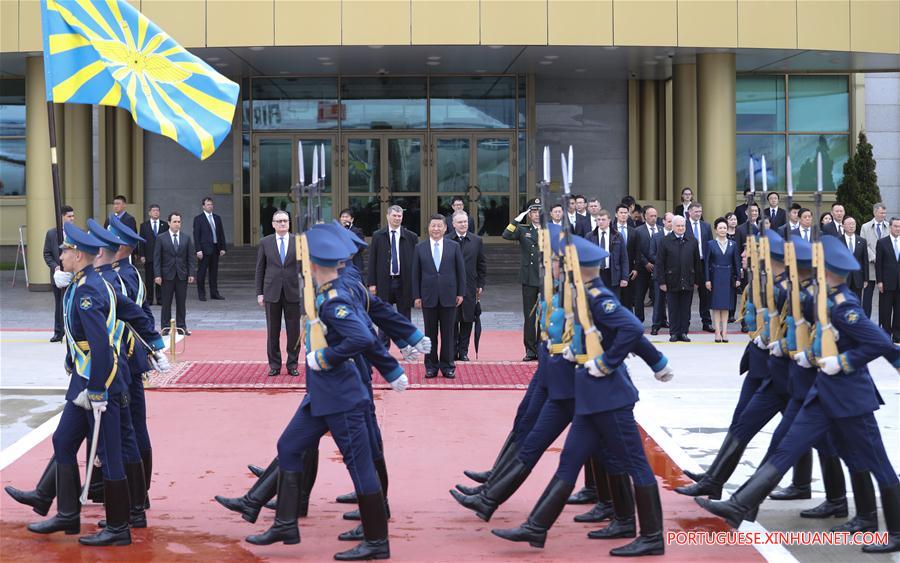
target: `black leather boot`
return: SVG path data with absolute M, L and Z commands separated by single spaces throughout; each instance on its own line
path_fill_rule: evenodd
M 738 528 L 740 524 L 746 517 L 747 513 L 755 511 L 759 505 L 778 483 L 783 475 L 776 467 L 767 462 L 760 467 L 743 486 L 734 493 L 728 501 L 716 501 L 699 497 L 695 498 L 695 502 L 708 511 L 723 518 L 734 528 Z
M 129 519 L 129 525 L 133 528 L 146 528 L 147 524 L 145 508 L 145 499 L 146 495 L 144 474 L 142 462 L 134 464 L 125 464 L 125 472 L 128 485 L 131 505 Z M 98 523 L 98 527 L 103 528 L 107 526 L 107 520 L 102 520 Z
M 228 509 L 240 513 L 245 520 L 255 524 L 262 506 L 274 497 L 277 491 L 279 480 L 278 459 L 275 458 L 243 497 L 231 498 L 216 495 L 215 500 Z
M 297 522 L 298 516 L 301 472 L 277 470 L 277 495 L 278 499 L 274 523 L 268 530 L 261 534 L 251 535 L 246 538 L 247 542 L 256 545 L 268 545 L 279 542 L 289 545 L 297 544 L 301 542 L 299 527 Z
M 634 487 L 640 527 L 640 534 L 632 543 L 610 550 L 610 555 L 628 557 L 652 555 L 664 555 L 665 545 L 662 534 L 663 518 L 657 483 L 651 485 L 639 486 Z
M 814 508 L 801 511 L 800 516 L 804 518 L 827 518 L 831 517 L 844 518 L 848 516 L 848 507 L 843 469 L 839 456 L 822 458 L 821 455 L 819 459 L 826 493 L 826 500 Z
M 341 561 L 384 559 L 390 559 L 390 550 L 388 536 L 388 526 L 385 500 L 382 491 L 371 494 L 358 494 L 358 501 L 362 522 L 363 533 L 364 537 L 362 542 L 352 549 L 334 554 L 334 559 Z
M 131 544 L 131 534 L 129 524 L 129 518 L 131 510 L 131 501 L 129 493 L 128 479 L 112 480 L 104 480 L 104 501 L 107 525 L 97 533 L 79 538 L 79 543 L 88 546 L 125 546 Z M 144 488 L 143 476 L 142 474 L 140 486 Z
M 510 431 L 490 470 L 482 471 L 464 470 L 464 474 L 469 478 L 478 483 L 486 483 L 490 476 L 492 471 L 498 467 L 503 461 L 509 461 L 508 458 L 509 450 L 515 443 L 513 442 L 514 432 Z
M 6 486 L 5 490 L 12 498 L 18 502 L 32 507 L 33 511 L 42 516 L 46 516 L 48 513 L 56 493 L 56 467 L 55 458 L 52 457 L 41 476 L 34 490 L 30 491 L 23 491 L 10 486 Z
M 793 468 L 792 483 L 791 485 L 779 491 L 772 492 L 768 497 L 773 500 L 802 500 L 811 498 L 812 460 L 812 452 L 810 449 L 798 459 Z
M 695 472 L 688 470 L 682 470 L 685 475 L 695 482 L 699 482 L 705 474 L 704 472 Z
M 544 547 L 548 531 L 558 518 L 565 506 L 569 495 L 574 488 L 574 484 L 567 483 L 554 476 L 537 502 L 525 523 L 516 528 L 508 529 L 493 529 L 492 534 L 509 541 L 518 542 L 527 542 L 533 547 L 540 548 Z
M 145 482 L 145 488 L 147 492 L 145 495 L 144 510 L 150 509 L 149 491 L 152 479 L 152 470 L 153 466 L 152 457 L 152 449 L 147 450 L 141 450 L 140 454 L 142 459 Z
M 303 452 L 302 468 L 303 468 L 300 486 L 300 493 L 298 511 L 299 517 L 306 517 L 308 513 L 308 509 L 311 492 L 316 480 L 318 467 L 319 456 L 319 452 L 317 448 L 312 448 Z
M 88 491 L 88 499 L 95 503 L 102 504 L 104 501 L 104 483 L 102 467 L 97 467 L 95 466 L 91 475 L 91 479 Z
M 352 492 L 338 496 L 335 500 L 337 503 L 350 504 L 355 504 L 358 502 L 356 492 L 352 490 Z
M 80 533 L 80 505 L 79 501 L 80 489 L 80 477 L 78 465 L 64 465 L 56 464 L 56 482 L 57 514 L 48 520 L 27 525 L 28 530 L 35 533 L 46 534 L 62 531 L 70 535 Z
M 856 511 L 855 517 L 841 525 L 834 527 L 829 531 L 838 532 L 874 532 L 878 530 L 877 506 L 875 494 L 870 473 L 867 471 L 851 472 L 850 477 Z
M 455 490 L 450 491 L 451 495 L 463 506 L 475 512 L 478 517 L 485 521 L 489 521 L 498 507 L 512 496 L 525 480 L 531 472 L 531 468 L 526 467 L 517 457 L 515 460 L 494 473 L 484 489 L 480 494 L 473 496 L 466 496 Z
M 253 464 L 248 464 L 247 467 L 250 472 L 256 477 L 260 477 L 265 470 L 261 467 Z
M 584 479 L 585 483 L 584 487 L 567 499 L 567 504 L 594 504 L 599 500 L 596 487 L 594 480 L 593 462 L 590 458 L 585 462 L 584 471 Z
M 381 485 L 382 493 L 385 499 L 385 508 L 388 518 L 392 517 L 389 504 L 387 500 L 386 492 L 388 488 L 388 477 L 386 463 L 383 457 L 380 459 L 372 460 Z M 361 520 L 361 516 L 360 511 L 357 509 L 343 514 L 343 519 L 347 520 L 356 521 Z
M 610 474 L 608 477 L 612 500 L 613 512 L 613 518 L 609 525 L 602 529 L 591 531 L 587 534 L 589 539 L 608 539 L 631 538 L 636 536 L 635 512 L 635 501 L 633 496 L 631 479 L 628 474 Z
M 900 485 L 895 484 L 890 486 L 880 486 L 881 499 L 885 522 L 888 533 L 888 540 L 886 544 L 878 544 L 866 545 L 861 550 L 866 553 L 888 553 L 900 551 Z
M 457 484 L 455 487 L 457 490 L 465 495 L 476 495 L 483 491 L 486 485 L 482 484 L 472 487 L 460 484 Z
M 721 498 L 723 486 L 734 471 L 744 452 L 747 445 L 729 432 L 726 436 L 715 459 L 701 480 L 694 484 L 675 488 L 675 492 L 691 497 L 706 496 L 712 499 L 717 500 Z
M 588 512 L 574 516 L 574 522 L 585 523 L 601 522 L 611 518 L 613 514 L 610 489 L 607 472 L 601 460 L 593 457 L 592 466 L 594 473 L 594 481 L 596 486 L 598 497 L 598 501 Z

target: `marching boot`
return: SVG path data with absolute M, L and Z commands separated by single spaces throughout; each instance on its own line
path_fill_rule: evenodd
M 298 511 L 299 517 L 306 517 L 308 513 L 308 509 L 311 492 L 316 480 L 318 467 L 319 455 L 318 448 L 311 448 L 303 452 L 302 469 L 302 475 L 300 483 L 300 493 Z
M 247 467 L 250 472 L 256 477 L 260 477 L 265 470 L 264 468 L 257 466 L 253 464 L 248 464 Z
M 56 464 L 56 482 L 57 514 L 48 520 L 27 525 L 28 530 L 35 533 L 46 534 L 62 531 L 70 535 L 80 533 L 80 505 L 79 501 L 80 487 L 80 476 L 78 466 L 74 465 Z
M 362 521 L 363 535 L 363 541 L 352 549 L 334 554 L 334 559 L 341 561 L 384 559 L 390 559 L 390 551 L 388 535 L 388 526 L 385 500 L 382 491 L 370 494 L 358 494 L 358 503 Z
M 363 526 L 360 524 L 353 529 L 343 533 L 339 534 L 338 539 L 340 541 L 360 541 L 364 540 Z
M 812 452 L 810 449 L 798 459 L 793 468 L 792 483 L 791 485 L 779 491 L 773 492 L 768 497 L 773 500 L 802 500 L 811 498 L 812 460 Z
M 632 538 L 636 536 L 635 513 L 635 501 L 633 496 L 631 479 L 628 474 L 610 474 L 608 477 L 612 499 L 613 513 L 612 521 L 604 528 L 588 532 L 587 537 L 591 539 L 607 539 Z
M 88 491 L 88 499 L 95 503 L 103 504 L 104 500 L 104 482 L 102 468 L 95 466 L 92 472 L 91 479 Z M 94 461 L 89 460 L 89 464 Z
M 568 496 L 574 488 L 574 484 L 567 483 L 554 476 L 542 494 L 525 522 L 517 528 L 507 529 L 493 529 L 491 533 L 503 539 L 515 542 L 528 542 L 532 547 L 543 548 L 545 543 L 548 530 L 558 518 L 567 503 Z
M 297 544 L 301 541 L 298 523 L 297 524 L 299 504 L 301 473 L 293 471 L 277 470 L 277 505 L 274 523 L 268 530 L 261 534 L 251 535 L 246 538 L 247 542 L 256 545 L 268 545 L 279 542 L 289 545 Z
M 114 480 L 104 480 L 104 501 L 106 516 L 106 526 L 97 533 L 79 538 L 79 543 L 88 546 L 125 546 L 131 544 L 131 534 L 129 524 L 129 518 L 132 504 L 129 493 L 129 484 L 127 479 Z M 143 475 L 141 475 L 140 488 L 144 487 Z
M 56 495 L 56 468 L 55 457 L 52 457 L 46 467 L 33 491 L 23 491 L 10 486 L 6 486 L 5 490 L 12 498 L 18 502 L 32 507 L 33 511 L 42 516 L 46 516 Z
M 134 464 L 125 464 L 125 471 L 130 497 L 130 508 L 129 525 L 133 528 L 147 528 L 147 523 L 145 509 L 145 499 L 146 495 L 144 474 L 142 462 Z M 102 520 L 98 523 L 98 527 L 103 528 L 107 526 L 107 520 Z
M 357 496 L 355 490 L 352 492 L 338 496 L 335 500 L 337 503 L 348 504 L 357 504 Z
M 596 485 L 598 496 L 598 502 L 586 513 L 574 516 L 574 521 L 582 523 L 593 522 L 599 522 L 607 520 L 611 518 L 613 514 L 613 510 L 608 475 L 604 466 L 599 460 L 594 459 L 592 465 L 595 474 L 594 478 Z
M 512 430 L 508 435 L 491 469 L 486 471 L 480 472 L 469 470 L 464 470 L 465 475 L 478 483 L 486 483 L 492 473 L 501 465 L 510 461 L 511 454 L 510 450 L 517 450 L 511 455 L 514 457 L 518 450 L 517 446 L 513 440 L 514 434 Z
M 863 546 L 862 551 L 868 553 L 887 553 L 900 551 L 900 483 L 888 486 L 880 486 L 881 499 L 888 536 L 887 544 L 874 544 Z
M 754 512 L 766 497 L 779 482 L 783 474 L 773 465 L 767 462 L 763 464 L 739 490 L 734 493 L 728 501 L 716 501 L 699 497 L 695 498 L 695 502 L 708 511 L 723 518 L 734 528 L 738 528 L 748 513 Z
M 457 484 L 455 487 L 457 490 L 465 495 L 476 495 L 483 491 L 485 487 L 483 484 L 472 487 L 460 484 Z
M 848 516 L 848 507 L 843 469 L 839 457 L 835 455 L 831 457 L 819 458 L 826 495 L 826 500 L 816 507 L 801 511 L 800 516 L 804 518 L 844 518 Z
M 243 497 L 231 498 L 216 495 L 215 500 L 228 509 L 240 513 L 245 520 L 251 523 L 255 523 L 262 507 L 275 496 L 279 482 L 278 458 L 275 458 L 266 469 L 261 476 Z
M 272 510 L 276 510 L 277 506 L 277 498 L 274 498 L 268 502 L 264 505 L 266 509 Z
M 662 532 L 663 518 L 659 493 L 657 483 L 651 485 L 635 486 L 635 496 L 640 524 L 640 534 L 637 539 L 627 545 L 616 548 L 610 550 L 610 555 L 629 557 L 651 555 L 663 555 L 665 550 Z
M 584 468 L 584 487 L 567 499 L 567 504 L 595 504 L 598 500 L 597 490 L 594 480 L 593 461 L 590 457 L 585 463 Z
M 495 463 L 494 467 L 485 474 L 494 475 L 502 473 L 509 464 L 517 459 L 519 448 L 517 444 L 512 443 L 510 444 L 505 444 L 505 450 Z M 455 488 L 465 495 L 472 496 L 477 495 L 484 491 L 491 479 L 490 478 L 482 484 L 474 487 L 469 487 L 458 483 Z
M 715 459 L 700 481 L 694 484 L 675 488 L 675 492 L 683 495 L 696 497 L 701 496 L 707 496 L 711 499 L 717 500 L 721 498 L 723 486 L 737 466 L 748 444 L 739 440 L 729 432 L 726 436 L 720 449 Z
M 142 459 L 146 494 L 144 495 L 145 499 L 144 504 L 144 511 L 150 508 L 149 492 L 152 478 L 152 469 L 153 465 L 152 460 L 152 449 L 148 449 L 146 450 L 141 450 L 140 454 Z
M 703 478 L 705 474 L 704 472 L 695 472 L 688 470 L 682 470 L 685 475 L 695 482 L 699 482 Z
M 832 532 L 874 532 L 878 530 L 878 524 L 876 498 L 870 474 L 868 471 L 852 472 L 850 476 L 856 510 L 856 516 L 845 523 L 831 529 Z
M 488 482 L 484 490 L 476 496 L 466 496 L 455 490 L 450 491 L 451 495 L 463 506 L 475 512 L 478 517 L 485 521 L 490 521 L 493 514 L 500 505 L 511 497 L 531 473 L 531 469 L 525 466 L 517 457 L 514 461 L 496 472 Z

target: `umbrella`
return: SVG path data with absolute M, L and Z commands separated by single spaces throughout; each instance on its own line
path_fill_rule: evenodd
M 482 311 L 480 301 L 476 301 L 474 313 L 475 317 L 474 336 L 474 346 L 476 354 L 476 359 L 478 359 L 479 344 L 482 332 L 481 315 Z

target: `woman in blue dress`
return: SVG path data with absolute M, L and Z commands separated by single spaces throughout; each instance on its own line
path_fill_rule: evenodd
M 740 258 L 736 242 L 728 238 L 728 224 L 725 218 L 720 217 L 714 221 L 715 239 L 708 241 L 706 252 L 706 287 L 711 293 L 710 309 L 711 309 L 716 342 L 728 342 L 728 321 L 729 311 L 732 306 L 735 288 L 739 285 L 739 276 L 741 275 Z

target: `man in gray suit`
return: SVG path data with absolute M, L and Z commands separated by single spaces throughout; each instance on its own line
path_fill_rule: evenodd
M 182 218 L 179 212 L 171 212 L 168 218 L 169 232 L 159 236 L 156 242 L 153 259 L 155 276 L 154 282 L 162 287 L 161 334 L 166 335 L 170 333 L 171 309 L 173 296 L 176 302 L 176 326 L 187 336 L 191 334 L 186 325 L 186 299 L 187 285 L 194 282 L 197 265 L 193 242 L 188 234 L 181 232 Z
M 49 342 L 60 342 L 64 335 L 64 331 L 62 305 L 62 297 L 64 290 L 59 288 L 53 281 L 55 272 L 61 270 L 59 251 L 60 240 L 58 238 L 56 226 L 47 231 L 43 249 L 43 257 L 50 271 L 51 277 L 51 287 L 54 297 L 55 302 L 54 333 Z M 60 210 L 63 223 L 70 222 L 74 222 L 75 218 L 73 208 L 67 205 L 63 205 Z
M 267 323 L 267 354 L 269 367 L 268 376 L 272 377 L 280 374 L 282 357 L 280 345 L 281 321 L 284 316 L 287 338 L 287 360 L 286 365 L 289 375 L 294 377 L 299 376 L 298 365 L 300 326 L 300 292 L 297 268 L 295 239 L 289 234 L 290 220 L 289 215 L 284 211 L 278 211 L 273 214 L 272 224 L 275 232 L 260 240 L 256 268 L 255 281 L 258 304 L 265 307 Z

